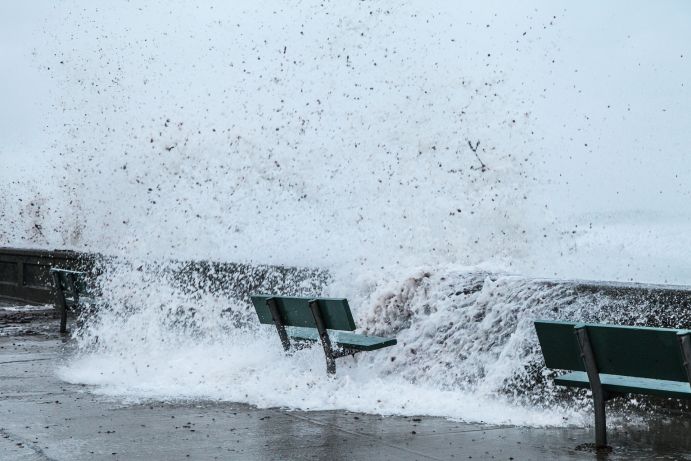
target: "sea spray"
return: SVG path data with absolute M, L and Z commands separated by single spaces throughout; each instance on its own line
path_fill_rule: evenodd
M 128 400 L 155 399 L 169 400 L 190 399 L 230 400 L 258 405 L 303 409 L 342 409 L 382 414 L 427 414 L 471 421 L 533 425 L 588 424 L 590 403 L 584 391 L 564 398 L 565 391 L 552 386 L 553 371 L 545 370 L 532 324 L 534 319 L 552 319 L 630 322 L 635 311 L 645 313 L 648 303 L 621 302 L 598 294 L 584 295 L 571 284 L 531 279 L 455 265 L 419 268 L 398 281 L 388 280 L 375 284 L 362 284 L 351 301 L 359 332 L 396 336 L 399 345 L 382 350 L 340 359 L 336 378 L 326 376 L 323 354 L 318 345 L 285 355 L 273 329 L 259 324 L 246 296 L 230 296 L 209 290 L 204 278 L 189 274 L 181 263 L 151 265 L 138 261 L 109 262 L 99 279 L 104 300 L 76 333 L 79 353 L 59 370 L 60 376 L 67 381 L 91 384 L 95 392 Z M 332 289 L 327 282 L 307 278 L 291 281 L 290 295 L 315 295 Z M 257 292 L 270 292 L 276 280 L 264 274 L 253 281 L 250 268 L 245 281 Z
M 515 24 L 510 16 L 494 18 L 506 31 L 497 35 L 483 22 L 494 15 L 491 9 L 478 12 L 452 4 L 431 11 L 426 4 L 328 4 L 307 0 L 290 7 L 276 2 L 242 2 L 234 6 L 157 2 L 144 9 L 132 6 L 85 6 L 75 2 L 57 10 L 45 30 L 46 43 L 36 58 L 47 68 L 56 89 L 56 112 L 50 114 L 49 131 L 56 137 L 55 174 L 45 174 L 39 189 L 49 202 L 49 210 L 20 220 L 42 224 L 44 238 L 23 238 L 22 226 L 8 230 L 7 241 L 145 258 L 207 259 L 309 267 L 414 265 L 453 262 L 476 264 L 487 259 L 521 257 L 528 252 L 533 225 L 524 219 L 535 178 L 533 121 L 529 95 L 514 68 L 517 59 L 538 53 L 522 35 L 522 27 L 549 24 L 549 16 L 525 17 Z M 507 61 L 477 51 L 487 47 L 503 48 L 512 55 Z M 129 25 L 126 35 L 121 30 L 123 17 Z M 516 50 L 514 39 L 526 41 Z M 71 219 L 54 219 L 59 212 Z M 20 194 L 32 200 L 31 190 Z
M 688 155 L 689 45 L 687 18 L 669 5 L 632 10 L 628 4 L 562 6 L 548 1 L 520 4 L 460 5 L 456 2 L 341 3 L 306 0 L 291 2 L 153 2 L 146 5 L 70 2 L 44 9 L 29 54 L 50 85 L 49 104 L 35 116 L 46 125 L 43 153 L 0 146 L 3 174 L 0 186 L 0 245 L 63 248 L 120 256 L 104 267 L 100 282 L 104 299 L 78 332 L 79 356 L 60 370 L 65 379 L 98 385 L 96 390 L 129 398 L 216 398 L 295 408 L 345 408 L 388 414 L 434 414 L 476 421 L 553 424 L 580 420 L 587 398 L 565 408 L 541 363 L 530 321 L 538 317 L 644 323 L 650 319 L 646 302 L 621 301 L 507 274 L 689 283 Z M 318 346 L 284 358 L 272 330 L 258 326 L 245 296 L 251 289 L 288 294 L 348 296 L 362 331 L 398 336 L 397 347 L 342 360 L 336 380 L 326 380 Z M 238 283 L 210 282 L 215 277 L 181 278 L 187 268 L 169 259 L 317 268 L 321 275 L 295 277 L 279 269 L 238 270 Z

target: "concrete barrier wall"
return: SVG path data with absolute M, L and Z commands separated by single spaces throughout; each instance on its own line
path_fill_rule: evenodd
M 674 285 L 645 284 L 641 283 L 623 283 L 600 281 L 550 281 L 544 282 L 570 287 L 577 298 L 592 303 L 593 317 L 599 322 L 602 317 L 607 318 L 611 313 L 619 312 L 621 318 L 615 323 L 644 325 L 671 328 L 691 328 L 691 287 Z
M 179 261 L 171 265 L 174 277 L 182 287 L 193 290 L 211 291 L 218 294 L 244 300 L 250 293 L 263 290 L 290 295 L 318 292 L 331 279 L 328 271 L 321 269 L 271 266 L 202 261 Z M 691 328 L 691 287 L 681 286 L 570 280 L 533 280 L 537 285 L 558 286 L 583 302 L 593 303 L 593 313 L 606 314 L 609 310 L 626 311 L 628 306 L 637 312 L 637 322 L 650 325 L 677 327 L 683 324 Z M 0 296 L 37 304 L 53 302 L 53 286 L 49 271 L 50 267 L 60 267 L 96 273 L 98 264 L 107 264 L 111 258 L 100 255 L 60 250 L 51 251 L 26 249 L 0 248 Z M 478 283 L 472 290 L 482 290 L 484 277 L 494 278 L 491 273 L 478 278 Z M 560 301 L 545 299 L 546 304 L 554 304 L 556 310 Z
M 261 289 L 288 294 L 300 294 L 296 287 L 311 293 L 317 292 L 329 279 L 329 273 L 322 269 L 269 266 L 203 261 L 166 261 L 166 269 L 160 275 L 171 274 L 183 289 L 209 291 L 226 296 L 242 299 L 248 298 L 249 294 Z M 52 303 L 54 299 L 53 282 L 49 271 L 51 267 L 58 267 L 85 271 L 93 276 L 99 273 L 104 266 L 118 259 L 117 257 L 61 250 L 44 250 L 0 248 L 0 297 L 9 298 L 32 304 Z M 133 267 L 134 271 L 143 267 Z M 156 266 L 155 262 L 150 266 Z
M 9 298 L 33 304 L 53 303 L 53 284 L 49 271 L 50 267 L 60 267 L 74 269 L 84 269 L 85 262 L 91 259 L 88 255 L 67 251 L 55 251 L 24 249 L 0 248 L 0 297 Z

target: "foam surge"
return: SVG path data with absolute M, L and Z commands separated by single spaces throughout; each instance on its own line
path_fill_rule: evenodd
M 398 337 L 398 346 L 339 360 L 336 378 L 326 376 L 323 353 L 319 345 L 285 356 L 274 329 L 259 324 L 247 300 L 218 295 L 206 289 L 204 280 L 181 282 L 173 267 L 111 262 L 101 277 L 106 301 L 76 334 L 81 352 L 58 371 L 63 380 L 93 385 L 95 392 L 131 401 L 146 399 L 206 399 L 244 402 L 263 407 L 281 407 L 310 410 L 341 409 L 388 415 L 430 415 L 495 424 L 548 425 L 589 424 L 590 403 L 584 393 L 567 399 L 551 383 L 552 372 L 545 370 L 531 323 L 537 318 L 550 318 L 610 321 L 632 320 L 632 311 L 647 312 L 645 303 L 601 301 L 598 295 L 585 296 L 568 285 L 488 272 L 484 270 L 451 265 L 416 269 L 405 277 L 377 282 L 362 279 L 353 283 L 351 300 L 359 332 Z M 308 295 L 333 289 L 333 280 L 317 290 L 318 282 L 307 280 L 290 284 L 289 294 Z M 258 279 L 249 274 L 243 282 L 261 292 L 271 288 L 265 272 Z M 597 307 L 609 305 L 605 314 Z

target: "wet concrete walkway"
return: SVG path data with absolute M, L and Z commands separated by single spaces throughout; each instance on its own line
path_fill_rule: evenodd
M 593 441 L 591 428 L 532 428 L 491 426 L 454 422 L 439 418 L 385 417 L 339 411 L 302 412 L 279 409 L 260 409 L 240 403 L 203 401 L 168 403 L 127 404 L 91 393 L 89 387 L 62 382 L 56 376 L 55 367 L 71 353 L 72 345 L 56 335 L 57 324 L 47 316 L 36 316 L 32 321 L 19 324 L 11 322 L 0 323 L 0 460 L 306 460 L 459 460 L 654 459 L 691 459 L 691 420 L 688 416 L 660 417 L 649 424 L 610 430 L 610 439 L 615 449 L 608 456 L 576 449 L 582 443 Z

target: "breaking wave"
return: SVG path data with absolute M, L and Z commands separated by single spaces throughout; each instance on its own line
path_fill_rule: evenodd
M 285 355 L 273 328 L 260 325 L 245 293 L 275 291 L 290 295 L 329 294 L 334 282 L 323 273 L 251 266 L 239 267 L 224 275 L 204 266 L 203 275 L 182 263 L 167 265 L 109 261 L 99 279 L 104 295 L 101 306 L 76 333 L 81 352 L 59 372 L 66 381 L 95 385 L 96 392 L 129 400 L 154 399 L 214 399 L 245 402 L 264 407 L 282 407 L 313 410 L 342 409 L 390 415 L 430 415 L 495 424 L 549 425 L 588 424 L 590 403 L 584 391 L 564 398 L 565 391 L 552 386 L 553 372 L 545 370 L 532 324 L 535 319 L 563 319 L 619 323 L 662 324 L 690 321 L 681 309 L 671 309 L 658 298 L 641 296 L 641 288 L 628 294 L 607 293 L 575 283 L 532 279 L 454 265 L 421 268 L 388 281 L 358 280 L 348 290 L 359 332 L 398 338 L 397 346 L 338 360 L 337 376 L 326 376 L 323 353 L 319 345 Z M 233 294 L 218 292 L 219 285 L 231 289 Z

